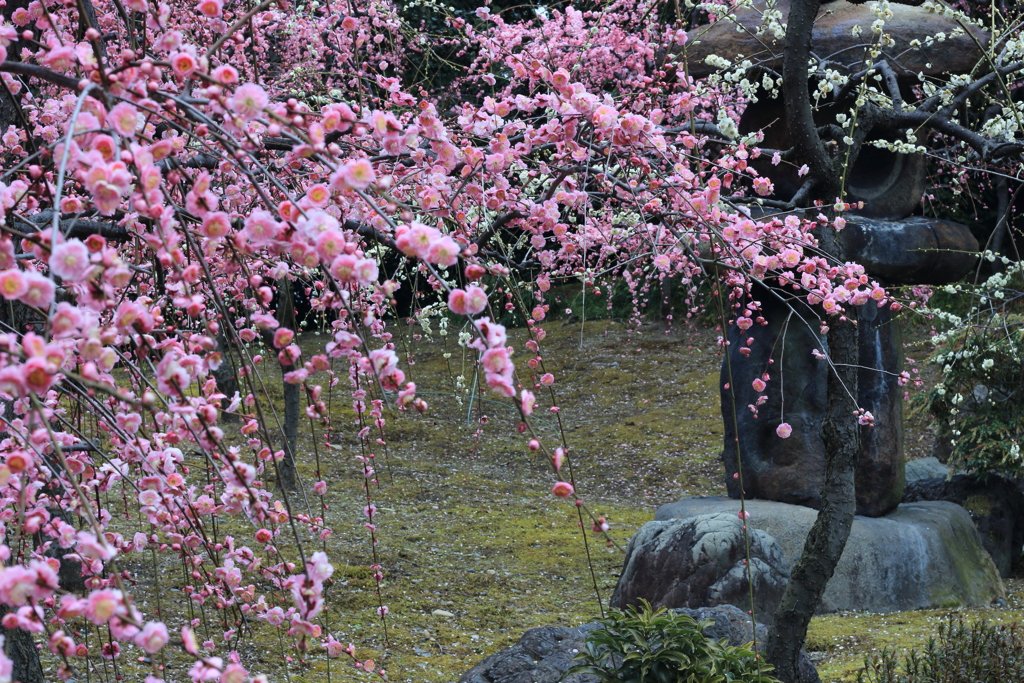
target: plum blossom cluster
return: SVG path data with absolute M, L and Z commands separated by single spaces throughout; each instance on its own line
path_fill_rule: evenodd
M 533 432 L 533 414 L 542 403 L 558 419 L 556 384 L 541 355 L 552 284 L 578 280 L 598 298 L 620 277 L 638 297 L 653 279 L 678 278 L 691 298 L 709 265 L 722 268 L 737 328 L 764 323 L 750 289 L 756 281 L 794 293 L 835 316 L 864 303 L 899 306 L 856 265 L 827 262 L 812 235 L 822 220 L 751 215 L 728 200 L 770 193 L 770 184 L 751 167 L 757 147 L 708 144 L 717 127 L 736 117 L 736 102 L 722 86 L 693 83 L 673 69 L 649 68 L 663 49 L 679 44 L 681 27 L 648 23 L 635 3 L 614 2 L 601 11 L 554 10 L 547 21 L 515 23 L 481 8 L 473 22 L 451 17 L 454 39 L 475 57 L 453 91 L 486 86 L 487 94 L 451 105 L 449 91 L 408 86 L 420 42 L 389 2 L 360 0 L 341 7 L 213 0 L 62 3 L 32 0 L 0 26 L 0 76 L 17 103 L 17 115 L 0 134 L 0 397 L 3 407 L 0 459 L 3 535 L 0 599 L 9 609 L 3 626 L 45 638 L 62 680 L 133 647 L 151 656 L 170 646 L 188 655 L 190 680 L 256 681 L 237 645 L 259 628 L 275 629 L 301 664 L 318 652 L 347 657 L 360 671 L 380 677 L 385 673 L 334 638 L 329 618 L 335 544 L 327 478 L 315 453 L 315 505 L 294 493 L 301 485 L 292 424 L 307 423 L 318 444 L 350 430 L 357 438 L 378 617 L 387 629 L 375 502 L 379 461 L 389 458 L 385 427 L 390 409 L 428 411 L 405 367 L 391 324 L 406 293 L 445 320 L 459 320 L 487 387 L 519 410 L 530 449 L 548 458 L 556 481 L 551 492 L 585 509 L 565 442 L 550 448 Z M 168 578 L 190 611 L 183 621 L 157 614 L 151 599 L 132 593 L 136 565 Z M 294 307 L 299 293 L 330 334 L 305 340 Z M 501 317 L 514 312 L 526 321 L 528 340 L 515 349 Z M 266 386 L 279 371 L 287 403 L 282 420 Z M 592 516 L 590 529 L 604 535 L 608 520 Z M 0 656 L 0 681 L 11 664 Z M 152 656 L 153 679 L 164 676 Z

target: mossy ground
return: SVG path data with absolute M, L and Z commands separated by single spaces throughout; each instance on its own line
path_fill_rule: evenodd
M 404 414 L 387 425 L 391 471 L 380 462 L 380 490 L 372 492 L 383 513 L 379 522 L 381 563 L 389 570 L 382 594 L 388 607 L 391 643 L 384 660 L 393 680 L 452 682 L 486 655 L 514 643 L 528 627 L 557 623 L 580 624 L 600 616 L 594 581 L 605 605 L 622 564 L 623 553 L 588 531 L 588 544 L 594 572 L 591 576 L 575 505 L 549 495 L 553 480 L 548 464 L 526 448 L 526 437 L 516 434 L 517 412 L 490 399 L 482 404 L 455 390 L 455 378 L 464 370 L 458 348 L 447 361 L 440 338 L 412 340 L 412 376 L 431 406 L 424 416 Z M 641 334 L 627 332 L 620 323 L 587 321 L 581 349 L 579 323 L 547 325 L 549 335 L 541 347 L 546 370 L 556 375 L 557 416 L 548 411 L 550 397 L 538 390 L 543 406 L 535 413 L 542 438 L 556 446 L 560 429 L 564 430 L 580 495 L 594 515 L 608 518 L 613 539 L 623 548 L 634 531 L 652 518 L 655 507 L 685 495 L 725 493 L 717 475 L 721 433 L 717 387 L 717 357 L 710 333 L 687 330 L 647 329 Z M 350 592 L 336 609 L 336 637 L 380 653 L 384 634 L 372 615 L 377 599 L 369 584 Z M 352 565 L 367 563 L 368 541 L 358 523 L 337 533 Z M 349 479 L 338 495 L 355 517 L 362 500 L 351 462 L 338 462 L 338 479 Z M 512 343 L 521 348 L 523 332 L 511 331 Z M 472 386 L 472 367 L 465 365 L 466 386 Z M 436 609 L 455 616 L 433 616 Z
M 861 613 L 843 613 L 813 618 L 808 634 L 807 651 L 816 662 L 822 681 L 856 681 L 856 671 L 863 665 L 864 659 L 886 648 L 902 654 L 912 649 L 923 650 L 929 638 L 935 637 L 938 627 L 952 613 L 962 615 L 967 623 L 983 619 L 1000 624 L 1024 622 L 1024 579 L 1006 579 L 1007 607 L 997 609 L 937 609 L 883 614 Z
M 340 386 L 330 404 L 337 448 L 325 449 L 322 435 L 305 430 L 300 437 L 299 470 L 304 484 L 295 504 L 298 512 L 320 505 L 310 489 L 317 477 L 314 453 L 320 457 L 320 475 L 328 484 L 326 518 L 334 533 L 326 545 L 336 569 L 325 626 L 339 641 L 355 643 L 360 659 L 373 658 L 393 682 L 452 683 L 485 656 L 514 643 L 527 628 L 549 624 L 578 625 L 600 616 L 594 583 L 605 605 L 623 563 L 622 551 L 589 532 L 585 548 L 575 505 L 549 495 L 553 481 L 548 464 L 527 449 L 525 437 L 516 433 L 517 412 L 483 394 L 483 402 L 456 388 L 461 373 L 464 386 L 473 386 L 472 363 L 462 358 L 453 332 L 448 337 L 409 335 L 398 347 L 413 360 L 408 373 L 430 405 L 426 414 L 388 414 L 385 434 L 389 451 L 376 457 L 379 483 L 370 487 L 377 508 L 378 557 L 386 572 L 381 599 L 390 609 L 387 640 L 375 611 L 379 602 L 368 566 L 373 562 L 369 535 L 363 527 L 364 481 L 353 457 L 359 452 L 350 404 Z M 564 431 L 580 495 L 593 513 L 609 519 L 612 537 L 621 549 L 658 506 L 688 495 L 724 495 L 719 457 L 722 435 L 718 386 L 719 357 L 713 331 L 651 324 L 639 332 L 611 320 L 585 323 L 549 323 L 542 351 L 546 371 L 554 373 L 558 415 L 551 413 L 548 393 L 538 390 L 537 425 L 543 438 L 554 446 Z M 948 609 L 884 615 L 862 614 L 832 615 L 813 619 L 807 645 L 825 680 L 851 681 L 864 656 L 884 647 L 922 647 Z M 261 622 L 232 645 L 252 670 L 295 683 L 328 681 L 327 660 L 319 655 L 303 666 L 295 650 L 283 651 L 274 628 Z M 140 578 L 139 606 L 149 612 L 161 593 L 165 616 L 171 622 L 192 616 L 180 591 L 182 569 L 158 561 L 159 585 L 152 565 L 129 566 Z M 1021 584 L 1010 582 L 1008 610 L 965 610 L 969 617 L 1011 620 L 1024 618 Z M 224 519 L 219 534 L 231 533 L 251 546 L 253 530 L 232 519 Z M 330 667 L 329 680 L 370 680 L 345 662 Z M 281 401 L 280 382 L 270 373 L 265 381 L 272 401 Z M 326 338 L 308 332 L 300 341 L 308 351 L 322 345 Z M 525 331 L 510 330 L 511 343 L 521 350 Z M 308 552 L 319 548 L 318 541 L 304 537 Z M 124 661 L 130 681 L 133 661 Z M 220 641 L 214 629 L 203 636 Z M 282 552 L 293 552 L 283 540 Z

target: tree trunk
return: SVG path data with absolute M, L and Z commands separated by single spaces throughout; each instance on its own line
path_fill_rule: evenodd
M 4 84 L 0 84 L 0 134 L 4 133 L 10 125 L 20 125 L 19 104 L 14 99 L 21 96 L 12 96 Z M 19 9 L 27 9 L 29 3 L 28 0 L 8 0 L 6 4 L 0 11 L 0 16 L 9 23 L 15 11 Z M 24 45 L 21 37 L 21 33 L 19 29 L 17 39 L 11 42 L 7 49 L 7 61 L 20 61 L 21 50 Z
M 4 651 L 8 658 L 12 661 L 13 667 L 11 680 L 23 683 L 44 683 L 45 680 L 39 657 L 32 634 L 17 628 L 13 629 L 2 629 L 5 636 Z M 6 606 L 0 605 L 0 619 L 11 610 Z
M 226 407 L 239 389 L 239 384 L 235 368 L 231 360 L 229 344 L 226 336 L 222 333 L 217 338 L 218 350 L 221 354 L 222 359 L 221 363 L 213 373 L 219 392 L 224 394 L 228 397 L 222 400 L 222 409 Z M 221 412 L 220 421 L 226 423 L 238 423 L 238 416 L 234 413 Z
M 775 613 L 766 644 L 767 660 L 776 667 L 774 675 L 785 683 L 796 683 L 799 679 L 798 660 L 806 639 L 807 628 L 846 545 L 855 513 L 855 474 L 859 449 L 859 427 L 853 416 L 857 394 L 858 334 L 855 325 L 857 310 L 847 305 L 847 321 L 832 320 L 827 338 L 830 370 L 827 382 L 827 403 L 822 428 L 826 464 L 821 507 Z M 794 0 L 788 18 L 783 70 L 786 111 L 798 161 L 808 164 L 813 185 L 810 199 L 820 199 L 829 207 L 842 192 L 840 173 L 819 137 L 812 113 L 807 76 L 813 25 L 821 0 Z M 845 260 L 832 225 L 824 225 L 819 232 L 820 246 L 827 255 L 841 262 Z
M 284 422 L 283 426 L 285 458 L 278 464 L 282 486 L 291 491 L 297 490 L 297 477 L 295 461 L 295 456 L 297 448 L 298 428 L 300 409 L 300 387 L 296 384 L 284 383 Z M 289 372 L 294 369 L 294 366 L 283 367 L 283 372 Z
M 20 629 L 2 630 L 5 635 L 4 651 L 13 664 L 12 679 L 24 683 L 43 683 L 44 679 L 39 657 L 31 634 Z M 5 84 L 0 84 L 0 135 L 10 126 L 20 124 L 19 104 L 11 94 Z M 0 320 L 17 329 L 19 315 L 15 308 L 21 303 L 4 302 L 0 309 Z M 0 12 L 3 19 L 9 21 L 15 10 L 27 8 L 28 0 L 9 0 Z M 12 42 L 8 49 L 8 61 L 18 61 L 22 43 L 20 39 Z M 5 421 L 13 416 L 13 403 L 0 400 L 0 417 Z M 10 611 L 6 606 L 0 606 L 0 619 Z M 5 429 L 0 436 L 6 436 Z
M 798 679 L 798 659 L 806 638 L 807 628 L 846 545 L 854 517 L 856 504 L 854 481 L 859 447 L 859 427 L 852 415 L 856 405 L 851 397 L 856 395 L 858 354 L 857 331 L 852 322 L 836 323 L 828 332 L 828 352 L 833 366 L 828 376 L 826 413 L 822 425 L 822 435 L 826 451 L 826 466 L 821 508 L 806 540 L 801 557 L 797 562 L 775 614 L 766 645 L 767 658 L 776 668 L 774 675 L 786 683 L 795 683 Z

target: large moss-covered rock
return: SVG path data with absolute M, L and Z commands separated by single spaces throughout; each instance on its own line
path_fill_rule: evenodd
M 949 501 L 964 507 L 970 514 L 980 535 L 983 546 L 989 552 L 1002 577 L 1008 577 L 1021 560 L 1024 546 L 1024 495 L 1012 481 L 993 475 L 983 478 L 960 474 L 951 478 L 939 477 L 918 480 L 907 486 L 903 497 L 906 502 L 937 500 Z
M 846 547 L 819 606 L 819 613 L 853 610 L 884 612 L 951 606 L 987 606 L 1006 595 L 999 572 L 986 550 L 968 512 L 961 506 L 945 501 L 903 503 L 893 512 L 881 518 L 856 517 Z M 791 566 L 801 555 L 806 536 L 817 515 L 817 511 L 801 506 L 756 500 L 746 502 L 748 528 L 765 531 L 777 541 Z M 740 501 L 717 498 L 686 498 L 658 509 L 656 522 L 721 512 L 737 514 Z
M 751 608 L 746 557 L 746 541 L 742 523 L 736 514 L 722 512 L 680 519 L 647 523 L 630 540 L 622 573 L 610 601 L 611 607 L 639 606 L 644 599 L 654 607 L 693 608 L 731 604 L 745 611 Z M 763 530 L 749 530 L 750 575 L 754 585 L 754 608 L 759 621 L 769 623 L 789 578 L 789 572 L 780 546 Z

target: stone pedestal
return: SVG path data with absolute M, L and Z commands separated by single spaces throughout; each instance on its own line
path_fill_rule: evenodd
M 825 451 L 820 432 L 826 404 L 827 363 L 812 356 L 812 349 L 827 351 L 824 337 L 819 334 L 816 314 L 798 299 L 792 302 L 802 319 L 768 292 L 755 292 L 764 305 L 765 326 L 756 325 L 744 332 L 732 327 L 729 333 L 729 350 L 736 405 L 740 456 L 746 496 L 818 508 L 824 475 Z M 896 374 L 902 371 L 902 334 L 888 307 L 879 308 L 873 302 L 861 307 L 859 327 L 860 364 L 866 367 L 858 373 L 858 405 L 875 415 L 875 427 L 861 427 L 861 447 L 856 476 L 858 515 L 881 516 L 897 507 L 903 495 L 903 468 L 902 387 L 898 386 Z M 728 383 L 728 367 L 723 363 L 721 401 L 725 427 L 723 459 L 729 496 L 739 498 L 739 480 L 732 477 L 738 470 L 736 431 L 733 419 L 733 393 L 725 388 Z M 758 399 L 751 382 L 766 372 L 771 376 L 766 394 L 769 400 L 759 407 L 756 419 L 748 407 Z M 783 420 L 791 425 L 794 433 L 787 439 L 778 438 L 774 430 Z M 740 352 L 749 336 L 755 339 L 746 358 Z
M 820 430 L 826 407 L 827 362 L 816 359 L 811 353 L 815 348 L 827 354 L 826 338 L 819 333 L 819 311 L 808 306 L 805 296 L 783 292 L 787 302 L 779 301 L 779 294 L 756 288 L 752 296 L 763 304 L 760 314 L 767 323 L 742 331 L 732 326 L 728 332 L 732 383 L 735 388 L 735 429 L 732 393 L 724 388 L 729 382 L 729 365 L 723 361 L 720 387 L 725 431 L 723 458 L 729 495 L 737 499 L 740 494 L 737 472 L 737 435 L 746 496 L 818 508 L 824 474 L 825 452 Z M 904 479 L 902 409 L 903 388 L 898 383 L 898 374 L 903 370 L 901 325 L 888 306 L 880 308 L 873 301 L 859 308 L 859 339 L 858 406 L 873 413 L 875 426 L 860 428 L 861 447 L 856 476 L 857 514 L 880 517 L 897 507 L 902 497 Z M 975 263 L 978 244 L 966 226 L 942 220 L 914 217 L 891 221 L 852 216 L 840 236 L 849 259 L 864 265 L 870 275 L 886 284 L 941 284 L 962 278 Z M 759 398 L 751 382 L 766 373 L 770 375 L 766 403 L 758 407 L 756 419 L 749 407 Z M 774 431 L 781 422 L 788 422 L 794 430 L 788 439 L 780 439 Z M 749 347 L 749 356 L 741 355 L 740 348 Z

